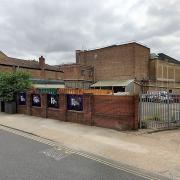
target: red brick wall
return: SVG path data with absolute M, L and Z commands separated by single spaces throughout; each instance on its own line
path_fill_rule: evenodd
M 61 65 L 60 68 L 64 73 L 64 80 L 82 80 L 93 81 L 93 68 L 90 66 L 86 66 L 78 64 L 70 64 L 68 65 Z
M 130 44 L 126 44 L 97 49 L 88 51 L 77 51 L 76 59 L 76 63 L 79 63 L 83 65 L 86 65 L 94 67 L 94 71 L 95 81 L 104 80 L 124 80 L 137 78 L 137 80 L 140 80 L 148 76 L 148 62 L 150 53 L 150 49 L 146 47 L 136 43 L 128 43 Z
M 57 80 L 63 79 L 63 74 L 62 72 L 47 70 L 36 69 L 22 68 L 23 67 L 17 69 L 28 73 L 33 77 L 31 78 L 42 79 Z M 13 72 L 14 70 L 12 66 L 6 66 L 0 65 L 0 71 L 3 72 Z
M 27 106 L 25 105 L 20 105 L 22 106 L 18 105 L 17 110 L 18 113 L 23 114 L 28 114 L 27 110 Z
M 134 46 L 135 50 L 135 55 L 134 53 L 135 61 L 135 76 L 137 80 L 148 79 L 149 77 L 149 63 L 150 49 L 146 48 L 142 46 Z
M 47 108 L 47 95 L 45 94 L 41 95 L 41 107 L 31 107 L 31 94 L 28 94 L 28 98 L 27 106 L 18 106 L 18 113 L 28 114 L 31 115 L 46 118 L 58 119 L 58 120 L 71 122 L 89 125 L 92 125 L 119 130 L 138 129 L 138 98 L 135 96 L 118 96 L 100 95 L 84 94 L 83 101 L 83 112 L 71 111 L 67 110 L 67 98 L 65 94 L 60 94 L 59 98 L 59 102 L 60 106 L 58 109 L 51 108 Z
M 97 126 L 106 127 L 115 129 L 119 130 L 130 129 L 134 129 L 135 127 L 134 123 L 135 117 L 135 100 L 134 96 L 94 96 L 93 117 L 94 125 Z

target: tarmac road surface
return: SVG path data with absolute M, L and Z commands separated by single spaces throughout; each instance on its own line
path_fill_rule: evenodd
M 99 162 L 95 160 L 87 158 L 61 148 L 53 147 L 49 145 L 29 139 L 7 131 L 0 130 L 0 179 L 3 180 L 121 180 L 137 180 L 154 179 L 148 176 L 138 175 L 138 174 L 115 168 Z

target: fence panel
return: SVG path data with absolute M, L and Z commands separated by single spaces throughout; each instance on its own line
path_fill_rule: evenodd
M 66 88 L 60 88 L 58 89 L 59 93 L 72 94 L 80 94 L 89 93 L 95 95 L 104 95 L 113 94 L 113 91 L 111 90 L 107 90 L 93 89 L 80 89 Z
M 157 93 L 153 93 L 141 94 L 140 97 L 139 111 L 140 115 L 140 127 L 142 128 L 159 129 L 170 128 L 180 126 L 180 95 L 176 94 L 171 94 L 164 92 L 159 92 Z

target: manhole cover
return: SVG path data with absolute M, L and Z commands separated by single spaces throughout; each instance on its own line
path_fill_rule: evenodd
M 47 149 L 43 151 L 40 152 L 40 153 L 45 155 L 46 157 L 50 157 L 58 161 L 59 160 L 66 158 L 66 157 L 71 155 L 72 153 L 69 152 L 69 151 L 57 149 L 55 148 L 50 148 L 52 149 Z

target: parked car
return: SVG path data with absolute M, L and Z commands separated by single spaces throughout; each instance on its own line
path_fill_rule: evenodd
M 171 95 L 163 94 L 161 95 L 160 96 L 160 102 L 171 103 L 175 102 L 174 101 Z
M 180 95 L 174 94 L 172 94 L 171 97 L 172 98 L 174 103 L 180 103 Z
M 150 102 L 160 102 L 160 96 L 158 92 L 154 91 L 149 93 L 148 94 L 147 101 Z
M 146 96 L 144 95 L 143 99 L 146 99 L 147 102 L 154 102 L 158 103 L 162 102 L 167 103 L 169 102 L 170 103 L 174 102 L 174 100 L 170 94 L 168 92 L 164 91 L 151 91 L 153 92 L 149 92 Z

